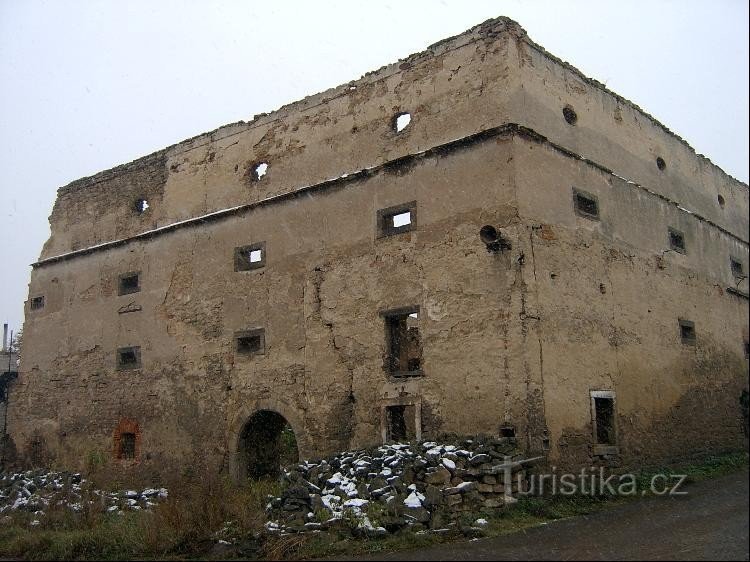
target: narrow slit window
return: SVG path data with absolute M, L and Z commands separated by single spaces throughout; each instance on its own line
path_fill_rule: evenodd
M 378 236 L 381 237 L 407 232 L 414 229 L 416 225 L 416 201 L 401 205 L 379 210 L 377 218 L 378 222 Z
M 33 310 L 40 310 L 40 309 L 44 308 L 45 302 L 45 297 L 43 296 L 32 297 L 30 304 L 30 309 Z
M 597 197 L 589 193 L 576 189 L 573 190 L 574 198 L 574 208 L 577 214 L 585 218 L 597 220 L 599 219 L 599 206 Z
M 401 309 L 384 313 L 386 326 L 387 352 L 386 369 L 392 376 L 401 377 L 422 375 L 422 347 L 419 326 L 419 311 L 415 308 Z
M 257 329 L 245 331 L 235 333 L 235 349 L 238 354 L 249 356 L 265 353 L 265 338 L 263 329 Z
M 683 344 L 690 345 L 694 345 L 696 341 L 696 333 L 695 326 L 694 322 L 688 320 L 684 320 L 680 319 L 679 322 L 681 340 Z
M 234 255 L 235 271 L 245 271 L 257 269 L 265 267 L 266 261 L 266 253 L 265 242 L 261 242 L 254 244 L 235 248 Z
M 118 291 L 119 295 L 131 294 L 140 291 L 140 284 L 139 273 L 135 272 L 131 272 L 121 275 L 119 278 Z
M 670 247 L 670 249 L 680 253 L 686 253 L 686 249 L 685 242 L 684 233 L 678 230 L 669 227 L 668 232 Z
M 119 348 L 117 352 L 117 368 L 121 370 L 138 369 L 141 365 L 140 347 L 128 347 L 124 348 Z

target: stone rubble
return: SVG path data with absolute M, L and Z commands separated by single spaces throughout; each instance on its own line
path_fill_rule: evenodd
M 51 506 L 63 506 L 75 512 L 83 511 L 87 502 L 90 507 L 100 508 L 108 513 L 121 513 L 128 511 L 148 510 L 169 496 L 166 488 L 148 488 L 141 491 L 130 490 L 110 492 L 96 489 L 79 473 L 59 472 L 36 469 L 22 472 L 8 473 L 0 473 L 0 514 L 7 515 L 15 511 L 25 511 L 33 514 L 36 518 L 29 524 L 35 526 L 40 524 L 40 519 Z
M 349 528 L 357 536 L 378 536 L 409 528 L 417 532 L 444 532 L 446 527 L 455 526 L 461 514 L 498 509 L 515 500 L 519 485 L 526 486 L 525 465 L 513 438 L 481 438 L 461 440 L 458 444 L 432 442 L 387 444 L 375 449 L 340 453 L 318 462 L 306 462 L 286 468 L 282 477 L 286 486 L 280 497 L 271 497 L 267 507 L 269 520 L 265 527 L 269 533 L 319 532 L 332 527 Z M 480 532 L 486 521 L 481 519 L 469 529 Z M 511 482 L 504 482 L 506 462 L 512 472 Z

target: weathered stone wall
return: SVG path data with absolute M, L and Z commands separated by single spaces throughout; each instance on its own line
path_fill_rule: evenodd
M 515 154 L 520 213 L 530 230 L 542 347 L 545 408 L 552 441 L 551 460 L 573 464 L 587 461 L 592 455 L 592 419 L 590 390 L 613 390 L 616 394 L 617 431 L 622 459 L 629 462 L 741 447 L 744 441 L 739 396 L 747 384 L 748 362 L 743 348 L 748 340 L 748 298 L 726 291 L 731 287 L 747 291 L 747 278 L 738 284 L 730 269 L 730 256 L 748 264 L 748 244 L 654 194 L 549 145 L 517 138 Z M 595 221 L 575 214 L 573 207 L 573 187 L 598 196 L 600 219 Z M 677 228 L 685 233 L 686 254 L 670 250 L 668 227 Z M 682 343 L 678 319 L 695 321 L 696 339 L 694 346 Z
M 748 191 L 636 107 L 540 50 L 515 23 L 500 18 L 357 80 L 256 118 L 201 135 L 137 161 L 61 187 L 51 219 L 52 234 L 32 274 L 30 297 L 45 295 L 44 309 L 26 311 L 22 372 L 12 388 L 8 428 L 20 453 L 78 466 L 94 451 L 110 452 L 123 418 L 138 428 L 138 458 L 121 464 L 141 471 L 174 469 L 197 457 L 212 467 L 237 468 L 240 436 L 245 423 L 259 408 L 279 412 L 294 428 L 303 458 L 382 441 L 385 406 L 404 404 L 416 410 L 422 438 L 445 432 L 498 434 L 503 423 L 513 427 L 520 445 L 529 451 L 549 451 L 552 462 L 591 462 L 593 438 L 590 390 L 615 390 L 619 455 L 626 461 L 741 445 L 738 393 L 746 385 L 747 281 L 738 284 L 729 267 L 730 256 L 748 266 Z M 383 310 L 418 305 L 424 376 L 396 381 L 384 369 L 386 343 Z M 378 235 L 377 211 L 416 200 L 416 229 L 385 238 Z M 232 336 L 239 330 L 265 328 L 265 353 L 248 358 L 237 355 Z M 266 266 L 250 271 L 234 271 L 234 248 L 260 242 L 266 243 Z M 602 213 L 596 222 L 573 212 L 572 188 L 597 195 Z M 485 223 L 501 228 L 512 249 L 489 254 L 477 236 Z M 141 368 L 116 370 L 116 349 L 128 346 L 141 346 Z M 141 292 L 118 296 L 118 276 L 140 271 Z M 696 321 L 697 344 L 688 347 L 680 342 L 678 317 Z M 667 227 L 684 231 L 687 253 L 668 252 Z M 391 120 L 402 110 L 412 114 L 410 127 L 397 134 Z M 574 107 L 579 119 L 571 126 L 561 115 L 565 105 Z M 267 174 L 256 181 L 251 171 L 258 162 L 268 162 Z M 140 198 L 150 205 L 142 214 L 134 208 Z

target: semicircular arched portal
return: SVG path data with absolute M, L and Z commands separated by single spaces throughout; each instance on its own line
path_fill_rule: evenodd
M 276 478 L 279 474 L 282 466 L 298 462 L 299 452 L 294 431 L 288 421 L 280 414 L 272 410 L 258 410 L 250 417 L 242 428 L 238 444 L 238 475 L 240 479 L 252 478 L 257 479 L 267 477 Z

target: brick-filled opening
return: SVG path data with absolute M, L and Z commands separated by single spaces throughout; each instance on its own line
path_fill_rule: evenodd
M 411 441 L 416 439 L 416 407 L 413 405 L 394 405 L 386 407 L 386 429 L 387 441 L 392 442 L 398 442 Z
M 415 229 L 416 225 L 416 200 L 408 203 L 379 210 L 377 214 L 378 228 L 378 236 L 381 237 L 403 233 Z
M 131 347 L 125 347 L 117 349 L 117 370 L 127 370 L 140 368 L 141 364 L 141 358 L 140 347 L 136 346 Z
M 696 333 L 695 326 L 694 322 L 688 320 L 680 319 L 679 321 L 680 335 L 682 343 L 688 345 L 694 345 L 696 341 Z
M 119 276 L 118 285 L 118 294 L 123 295 L 135 293 L 140 291 L 140 274 L 137 272 L 129 272 Z
M 45 302 L 45 297 L 43 296 L 37 296 L 32 298 L 30 302 L 30 309 L 33 310 L 39 310 L 43 308 L 44 308 Z
M 684 233 L 676 229 L 670 227 L 668 230 L 668 235 L 669 239 L 670 249 L 680 253 L 686 253 L 686 247 Z
M 566 105 L 562 110 L 563 116 L 566 122 L 571 125 L 575 125 L 577 122 L 577 114 L 574 109 L 570 105 Z
M 387 354 L 386 359 L 386 370 L 393 376 L 417 376 L 422 375 L 422 346 L 419 326 L 420 314 L 418 306 L 387 311 L 383 313 L 385 321 Z
M 596 220 L 600 219 L 598 198 L 594 195 L 584 191 L 574 188 L 573 191 L 574 209 L 577 214 L 585 218 Z
M 234 263 L 235 271 L 245 271 L 259 269 L 265 267 L 266 263 L 266 245 L 264 241 L 252 244 L 235 248 L 234 253 Z
M 256 329 L 240 331 L 235 333 L 235 349 L 238 354 L 248 356 L 256 355 L 265 353 L 265 333 L 263 328 L 258 328 Z

